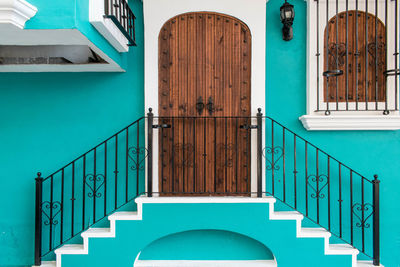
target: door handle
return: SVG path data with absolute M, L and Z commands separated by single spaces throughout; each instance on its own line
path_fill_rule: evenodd
M 197 99 L 196 105 L 196 109 L 199 115 L 201 115 L 203 111 L 203 110 L 205 107 L 205 105 L 201 96 Z
M 210 96 L 208 100 L 207 106 L 207 110 L 208 110 L 210 117 L 215 111 L 215 107 L 213 98 Z

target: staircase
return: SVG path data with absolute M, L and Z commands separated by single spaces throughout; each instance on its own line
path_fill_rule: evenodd
M 186 228 L 173 225 L 170 229 L 158 231 L 159 235 L 182 231 L 195 226 L 198 214 L 208 214 L 210 206 L 218 210 L 214 217 L 236 205 L 236 209 L 220 220 L 221 225 L 206 220 L 199 228 L 206 226 L 210 229 L 223 229 L 241 231 L 242 229 L 229 229 L 240 221 L 245 225 L 251 223 L 265 226 L 259 230 L 258 237 L 276 236 L 265 242 L 266 246 L 279 240 L 287 240 L 292 246 L 274 245 L 279 251 L 273 251 L 279 266 L 294 266 L 284 260 L 292 258 L 293 250 L 303 251 L 298 258 L 308 263 L 300 266 L 350 266 L 355 267 L 380 266 L 379 255 L 379 179 L 371 181 L 269 117 L 263 117 L 260 111 L 257 116 L 248 118 L 249 124 L 242 128 L 247 131 L 257 130 L 257 149 L 258 181 L 257 192 L 248 191 L 249 196 L 223 197 L 204 197 L 204 191 L 202 196 L 174 197 L 157 197 L 151 192 L 152 178 L 153 129 L 167 128 L 165 124 L 155 124 L 164 118 L 155 118 L 151 112 L 145 117 L 141 118 L 46 178 L 42 178 L 40 172 L 36 180 L 35 266 L 79 267 L 97 266 L 94 262 L 99 261 L 100 265 L 107 260 L 98 251 L 101 243 L 105 249 L 114 246 L 132 229 L 132 240 L 141 241 L 135 256 L 148 241 L 146 235 L 155 236 L 154 230 L 145 226 L 161 222 L 168 224 L 170 217 L 164 214 L 171 211 L 183 226 L 188 219 Z M 145 183 L 145 162 L 147 166 L 147 190 Z M 145 146 L 145 129 L 147 125 L 147 146 Z M 106 217 L 110 227 L 104 227 Z M 96 246 L 89 249 L 89 241 Z M 185 210 L 189 203 L 193 209 Z M 130 224 L 127 229 L 123 221 Z M 257 209 L 252 214 L 247 211 Z
M 213 205 L 221 209 L 226 208 L 226 205 L 236 205 L 235 208 L 238 207 L 244 208 L 249 205 L 258 206 L 258 212 L 263 209 L 265 213 L 261 213 L 261 217 L 267 224 L 263 227 L 267 228 L 272 226 L 267 221 L 275 221 L 280 222 L 285 221 L 296 222 L 290 226 L 295 229 L 284 229 L 284 231 L 295 232 L 295 236 L 299 239 L 304 239 L 306 238 L 323 240 L 323 253 L 316 253 L 308 252 L 307 257 L 314 257 L 317 262 L 317 266 L 329 266 L 327 265 L 318 265 L 323 263 L 319 254 L 343 256 L 343 262 L 335 266 L 344 266 L 361 267 L 373 266 L 372 261 L 357 261 L 358 250 L 347 244 L 343 243 L 338 244 L 330 243 L 331 233 L 322 228 L 313 228 L 301 226 L 304 217 L 301 213 L 294 211 L 274 211 L 276 199 L 270 196 L 265 196 L 261 198 L 220 198 L 216 197 L 204 198 L 178 198 L 170 197 L 158 198 L 156 197 L 150 198 L 143 196 L 136 199 L 137 207 L 137 211 L 131 211 L 117 212 L 109 216 L 108 219 L 110 224 L 110 228 L 90 228 L 81 234 L 83 240 L 83 244 L 71 244 L 65 245 L 55 250 L 56 258 L 56 262 L 43 262 L 41 266 L 46 266 L 61 267 L 65 256 L 70 255 L 65 266 L 85 266 L 85 264 L 81 265 L 78 263 L 85 262 L 91 262 L 94 260 L 89 257 L 83 261 L 80 257 L 75 259 L 70 256 L 83 255 L 90 255 L 89 244 L 96 239 L 102 241 L 101 245 L 107 245 L 107 239 L 118 239 L 119 237 L 117 233 L 121 234 L 121 231 L 117 231 L 117 227 L 121 221 L 132 221 L 129 227 L 134 229 L 135 225 L 134 221 L 153 221 L 151 215 L 147 216 L 144 206 L 149 207 L 159 204 L 165 205 L 170 208 L 170 205 L 191 204 L 192 213 L 198 212 L 197 207 L 193 207 L 193 204 L 199 206 L 201 211 L 201 205 Z M 333 266 L 339 263 L 334 259 L 329 259 Z M 203 221 L 203 228 L 212 227 L 217 227 L 214 225 L 204 225 Z M 280 234 L 281 241 L 285 242 L 285 235 Z M 180 217 L 190 217 L 191 213 L 184 215 Z M 283 262 L 282 264 L 278 261 L 279 266 L 285 266 Z M 243 212 L 245 218 L 249 213 Z M 347 260 L 349 262 L 345 265 L 341 265 Z M 182 230 L 186 230 L 186 226 L 182 226 Z M 295 245 L 293 249 L 299 249 Z M 164 219 L 168 222 L 168 217 Z M 303 260 L 299 258 L 299 263 Z M 279 229 L 273 229 L 274 232 Z M 178 231 L 174 228 L 173 231 Z M 112 254 L 106 257 L 113 256 Z

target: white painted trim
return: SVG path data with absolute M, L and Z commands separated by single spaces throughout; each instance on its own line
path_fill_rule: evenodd
M 307 130 L 400 130 L 400 115 L 355 115 L 351 116 L 341 115 L 343 116 L 335 115 L 331 115 L 327 116 L 323 115 L 304 115 L 299 118 L 303 125 Z
M 276 198 L 269 196 L 265 196 L 261 198 L 241 197 L 150 197 L 152 198 L 145 197 L 141 197 L 137 198 L 136 203 L 145 204 L 150 203 L 155 204 L 153 203 L 162 204 L 170 204 L 175 203 L 173 204 L 196 203 L 198 204 L 203 203 L 219 203 L 219 204 L 223 203 L 227 204 L 228 203 L 234 204 L 235 203 L 276 203 Z
M 158 35 L 163 25 L 171 18 L 180 14 L 191 12 L 199 12 L 204 11 L 221 13 L 235 17 L 242 21 L 249 27 L 252 37 L 251 48 L 252 52 L 251 67 L 251 115 L 255 117 L 258 107 L 265 111 L 265 58 L 266 36 L 266 0 L 252 0 L 250 5 L 248 0 L 204 0 L 200 1 L 196 0 L 143 0 L 145 48 L 145 113 L 149 107 L 153 108 L 154 115 L 158 116 Z M 158 175 L 158 138 L 158 130 L 154 131 L 153 146 L 153 192 L 159 192 Z M 257 163 L 255 157 L 251 157 L 251 191 L 256 192 Z M 257 148 L 256 145 L 256 131 L 252 131 L 251 136 L 252 143 L 251 150 L 252 155 L 256 155 Z M 264 174 L 266 168 L 262 168 Z
M 0 0 L 0 30 L 6 29 L 10 30 L 24 29 L 25 23 L 37 13 L 38 9 L 34 6 L 24 0 Z
M 111 19 L 107 18 L 104 18 L 105 11 L 104 10 L 104 0 L 89 0 L 89 21 L 110 44 L 119 52 L 129 52 L 128 40 L 122 33 L 117 26 L 113 23 Z
M 325 116 L 323 111 L 316 111 L 319 104 L 320 109 L 327 107 L 323 99 L 323 91 L 325 78 L 322 76 L 324 65 L 324 32 L 326 24 L 326 0 L 319 0 L 319 23 L 317 23 L 317 1 L 311 0 L 307 0 L 308 5 L 307 10 L 307 110 L 307 116 L 302 116 L 300 119 L 306 127 L 307 130 L 319 130 L 322 128 L 326 130 L 349 130 L 350 128 L 340 121 L 327 118 L 334 116 L 360 116 L 361 118 L 357 121 L 353 119 L 345 120 L 356 124 L 350 129 L 353 130 L 362 130 L 372 128 L 375 130 L 391 130 L 393 127 L 387 125 L 389 120 L 393 124 L 395 119 L 383 119 L 382 111 L 345 111 L 335 112 L 336 107 L 336 103 L 329 103 L 330 116 Z M 395 45 L 396 41 L 393 34 L 388 34 L 387 47 L 387 69 L 395 69 L 394 60 Z M 392 111 L 395 107 L 395 76 L 389 76 L 387 84 L 388 98 L 388 109 Z M 388 1 L 388 24 L 386 25 L 388 33 L 394 32 L 395 22 L 395 8 L 394 1 Z M 364 103 L 360 102 L 359 109 L 375 109 L 375 102 Z M 336 14 L 336 4 L 331 2 L 328 17 L 331 18 Z M 375 0 L 368 0 L 369 7 L 368 12 L 375 15 Z M 346 0 L 339 0 L 338 11 L 340 13 L 346 10 Z M 378 11 L 378 18 L 385 23 L 385 9 L 381 7 Z M 358 11 L 365 11 L 365 4 L 366 0 L 358 0 Z M 349 10 L 355 10 L 355 0 L 348 0 Z M 319 36 L 319 49 L 320 57 L 315 56 L 318 52 L 317 41 L 317 28 L 318 26 Z M 385 103 L 378 102 L 378 109 L 385 109 Z M 355 110 L 355 103 L 349 103 L 349 110 Z M 345 110 L 345 103 L 339 103 L 339 109 Z M 373 124 L 377 122 L 377 118 L 385 121 L 376 124 L 373 128 Z M 384 4 L 385 0 L 378 0 L 378 6 Z M 399 112 L 391 112 L 391 115 L 399 115 Z M 318 128 L 313 127 L 318 120 Z M 318 61 L 320 67 L 318 74 L 317 67 Z M 317 90 L 321 99 L 317 99 Z M 317 83 L 317 76 L 319 79 L 319 89 Z M 398 79 L 397 78 L 398 88 L 400 88 Z M 371 122 L 367 122 L 371 118 Z
M 58 29 L 54 30 L 27 30 L 19 31 L 17 35 L 14 31 L 2 31 L 0 35 L 0 45 L 27 45 L 25 46 L 34 45 L 87 45 L 96 53 L 108 63 L 106 64 L 80 64 L 68 65 L 62 64 L 24 65 L 20 64 L 16 65 L 0 65 L 0 73 L 3 72 L 124 72 L 124 70 L 112 59 L 95 45 L 84 35 L 78 29 Z
M 245 267 L 243 266 L 250 267 L 276 267 L 277 265 L 276 260 L 136 260 L 133 267 Z

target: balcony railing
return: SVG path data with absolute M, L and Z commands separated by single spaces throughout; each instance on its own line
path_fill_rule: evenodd
M 36 210 L 35 265 L 39 265 L 53 251 L 122 206 L 130 204 L 133 199 L 146 192 L 148 196 L 247 196 L 260 197 L 270 194 L 289 207 L 302 213 L 309 219 L 373 259 L 375 265 L 379 265 L 379 181 L 376 177 L 371 181 L 346 165 L 269 117 L 263 116 L 260 109 L 256 117 L 157 117 L 150 111 L 145 118 L 141 118 L 54 173 L 43 179 L 40 173 L 36 180 Z M 251 171 L 251 165 L 256 169 Z
M 136 18 L 134 14 L 126 0 L 104 0 L 105 6 L 105 17 L 111 19 L 129 41 L 129 45 L 136 46 L 135 31 L 135 20 Z
M 399 10 L 398 0 L 390 0 L 386 1 L 378 0 L 317 0 L 311 4 L 312 8 L 311 18 L 309 23 L 310 38 L 317 44 L 312 44 L 312 52 L 310 56 L 311 64 L 316 64 L 315 71 L 316 77 L 310 77 L 316 99 L 316 112 L 322 112 L 326 115 L 339 111 L 376 111 L 387 116 L 390 112 L 399 110 L 399 50 L 398 46 Z

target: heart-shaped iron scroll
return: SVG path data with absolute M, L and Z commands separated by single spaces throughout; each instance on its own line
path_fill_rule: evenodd
M 275 170 L 279 170 L 280 168 L 280 166 L 276 163 L 282 158 L 283 154 L 283 150 L 282 147 L 278 146 L 274 146 L 276 147 L 265 147 L 263 150 L 263 156 L 267 161 L 266 167 L 267 171 Z
M 307 177 L 307 183 L 310 188 L 315 192 L 313 193 L 311 193 L 311 197 L 314 198 L 321 199 L 325 198 L 325 194 L 321 193 L 323 189 L 327 186 L 328 182 L 328 178 L 326 175 L 322 174 L 317 176 L 315 175 L 311 175 Z
M 131 159 L 133 163 L 131 167 L 131 170 L 144 170 L 145 166 L 145 159 L 146 159 L 148 155 L 148 151 L 146 148 L 142 147 L 130 147 L 128 150 L 128 155 L 130 159 Z
M 370 225 L 367 221 L 373 214 L 373 207 L 371 204 L 367 203 L 363 204 L 357 203 L 352 206 L 352 212 L 357 219 L 358 217 L 359 222 L 355 223 L 357 227 L 368 228 L 370 227 Z M 364 212 L 364 216 L 362 215 Z
M 61 212 L 62 208 L 62 206 L 60 202 L 58 201 L 54 201 L 52 202 L 48 201 L 44 201 L 42 204 L 42 212 L 45 216 L 47 218 L 44 222 L 45 225 L 51 225 L 49 224 L 56 225 L 58 224 L 58 220 L 53 219 Z
M 105 176 L 102 174 L 92 175 L 94 174 L 87 174 L 85 178 L 85 183 L 89 188 L 91 190 L 88 194 L 88 197 L 92 198 L 93 197 L 100 198 L 102 195 L 102 193 L 97 191 L 104 185 L 105 181 Z

